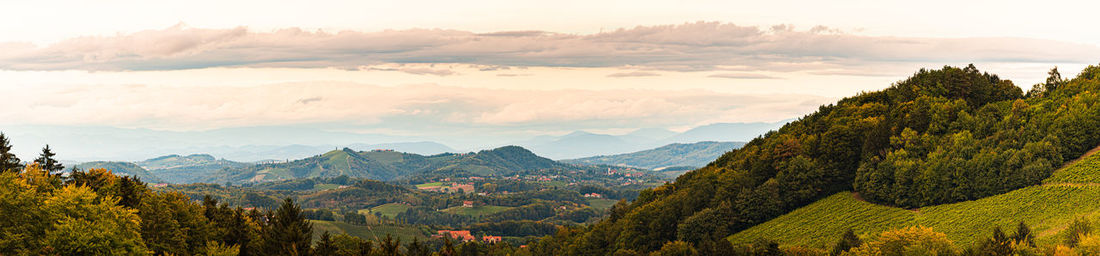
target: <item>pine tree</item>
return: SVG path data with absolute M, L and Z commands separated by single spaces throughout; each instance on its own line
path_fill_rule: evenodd
M 401 255 L 400 250 L 400 240 L 398 239 L 395 240 L 390 234 L 387 234 L 385 238 L 381 242 L 380 246 L 382 251 L 382 255 L 389 256 L 396 256 Z
M 855 235 L 853 230 L 849 228 L 841 237 L 839 241 L 835 244 L 832 250 L 830 255 L 839 255 L 848 250 L 852 248 L 858 247 L 862 245 L 862 241 Z
M 320 256 L 335 256 L 336 254 L 337 248 L 328 231 L 326 231 L 318 238 L 320 239 L 316 245 L 313 251 L 313 255 Z
M 225 241 L 227 244 L 240 246 L 239 253 L 240 256 L 247 256 L 255 254 L 252 250 L 251 244 L 253 240 L 253 233 L 251 233 L 253 227 L 246 212 L 242 208 L 238 207 L 233 212 L 233 217 L 231 227 Z
M 1035 246 L 1034 235 L 1029 228 L 1025 223 L 1021 221 L 1018 225 L 1017 229 L 1012 238 L 1016 243 L 1026 244 L 1033 247 Z
M 283 203 L 276 211 L 269 221 L 268 226 L 264 231 L 264 243 L 267 254 L 272 255 L 309 255 L 312 236 L 312 224 L 307 221 L 304 217 L 301 208 L 297 205 L 293 203 L 292 199 L 286 198 Z
M 0 173 L 8 171 L 17 171 L 22 168 L 22 164 L 20 163 L 20 159 L 14 155 L 11 151 L 12 147 L 8 138 L 2 133 L 0 133 Z
M 1004 233 L 1000 227 L 996 227 L 993 232 L 992 236 L 988 240 L 984 241 L 980 248 L 980 251 L 988 255 L 995 255 L 999 256 L 1004 255 L 1012 255 L 1013 251 L 1010 238 Z
M 369 255 L 373 255 L 373 251 L 374 247 L 372 242 L 370 241 L 361 241 L 359 245 L 358 246 L 358 255 L 365 255 L 363 256 Z
M 406 251 L 407 251 L 406 255 L 413 256 L 427 256 L 431 254 L 429 250 L 426 245 L 418 241 L 418 239 L 414 237 L 410 244 L 406 245 Z
M 444 245 L 440 253 L 443 256 L 453 256 L 457 255 L 457 252 L 451 239 L 444 237 Z
M 53 158 L 56 154 L 51 151 L 49 145 L 47 145 L 43 148 L 42 152 L 38 158 L 34 160 L 34 163 L 39 164 L 42 169 L 48 172 L 53 173 L 61 171 L 65 168 L 63 165 L 55 159 Z

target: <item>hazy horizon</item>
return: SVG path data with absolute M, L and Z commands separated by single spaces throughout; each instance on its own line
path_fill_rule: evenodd
M 157 2 L 125 1 L 95 2 L 38 1 L 5 4 L 7 14 L 0 17 L 0 95 L 8 96 L 0 104 L 0 127 L 110 128 L 189 133 L 226 129 L 263 133 L 263 127 L 309 128 L 322 133 L 360 134 L 377 138 L 339 143 L 315 141 L 313 145 L 434 141 L 462 150 L 480 149 L 547 135 L 563 135 L 577 130 L 618 135 L 645 128 L 679 131 L 714 123 L 776 122 L 800 117 L 840 98 L 887 87 L 921 69 L 974 64 L 982 71 L 997 74 L 1026 89 L 1046 78 L 1046 71 L 1057 66 L 1066 78 L 1100 59 L 1100 34 L 1053 28 L 1087 22 L 1088 3 L 1064 2 L 962 3 L 936 0 L 918 5 L 859 1 L 779 3 L 706 1 L 680 3 L 564 1 L 553 5 L 505 1 L 470 2 L 420 1 L 381 4 L 346 1 L 322 1 L 271 6 L 259 1 L 222 2 L 218 1 Z M 22 158 L 51 141 L 13 137 Z M 220 146 L 198 139 L 191 147 Z M 53 142 L 60 146 L 77 143 L 80 139 Z M 57 13 L 48 17 L 35 14 L 46 10 Z M 303 144 L 274 141 L 270 145 Z

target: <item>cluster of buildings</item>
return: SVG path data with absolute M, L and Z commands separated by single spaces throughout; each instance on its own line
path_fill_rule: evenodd
M 438 238 L 449 237 L 452 239 L 463 241 L 463 242 L 478 241 L 478 240 L 475 236 L 471 235 L 470 231 L 466 230 L 438 230 L 436 235 L 431 236 L 434 238 Z M 480 241 L 487 243 L 494 243 L 499 242 L 503 239 L 499 236 L 493 236 L 487 235 L 481 237 Z
M 448 186 L 449 185 L 428 186 L 418 187 L 418 189 L 422 190 L 438 192 L 447 193 L 459 193 L 457 192 L 466 193 L 474 193 L 475 191 L 474 185 L 471 183 L 452 183 Z

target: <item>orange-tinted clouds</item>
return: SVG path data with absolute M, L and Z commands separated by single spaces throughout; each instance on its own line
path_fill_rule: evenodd
M 204 29 L 181 26 L 114 36 L 79 37 L 44 46 L 21 44 L 0 44 L 0 69 L 17 70 L 167 70 L 226 67 L 360 68 L 366 66 L 399 63 L 457 63 L 498 66 L 617 67 L 671 71 L 708 71 L 728 69 L 783 71 L 846 70 L 901 63 L 1005 62 L 1032 63 L 1093 62 L 1100 57 L 1100 48 L 1091 45 L 1023 38 L 937 38 L 864 36 L 822 27 L 800 30 L 785 25 L 765 28 L 713 22 L 698 22 L 675 25 L 643 26 L 593 34 L 566 34 L 538 31 L 482 33 L 454 30 L 430 29 L 393 30 L 377 32 L 345 31 L 334 33 L 304 31 L 292 28 L 269 32 L 251 31 L 244 27 L 229 29 Z M 450 75 L 444 70 L 400 70 L 406 72 L 433 75 Z

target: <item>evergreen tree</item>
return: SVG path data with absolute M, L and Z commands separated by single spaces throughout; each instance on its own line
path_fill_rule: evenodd
M 42 169 L 50 173 L 58 172 L 63 170 L 64 166 L 54 158 L 56 154 L 51 151 L 49 145 L 47 145 L 43 148 L 42 152 L 38 158 L 34 160 L 34 163 L 40 165 Z
M 388 233 L 380 244 L 382 255 L 389 256 L 396 256 L 401 255 L 400 250 L 400 239 L 395 239 Z
M 324 231 L 326 232 L 322 233 L 313 251 L 313 255 L 320 256 L 335 256 L 336 254 L 337 248 L 328 231 Z
M 369 255 L 373 255 L 373 251 L 374 247 L 373 243 L 371 241 L 367 241 L 363 241 L 362 240 L 358 246 L 358 255 L 365 255 L 363 256 Z
M 1076 247 L 1081 240 L 1081 238 L 1091 233 L 1091 225 L 1087 219 L 1081 218 L 1077 218 L 1067 227 L 1066 236 L 1064 244 L 1070 247 Z
M 11 151 L 12 147 L 8 138 L 2 133 L 0 133 L 0 173 L 8 171 L 17 171 L 22 168 L 22 164 L 20 163 L 20 159 L 14 155 Z
M 858 247 L 862 245 L 862 241 L 855 235 L 853 230 L 849 228 L 841 237 L 839 241 L 834 245 L 830 254 L 834 256 L 839 255 L 848 250 L 852 248 Z
M 1035 245 L 1034 236 L 1029 227 L 1022 221 L 1018 223 L 1017 229 L 1012 238 L 1016 243 L 1026 244 L 1029 246 L 1034 247 Z
M 427 256 L 431 255 L 431 252 L 425 244 L 418 241 L 418 239 L 414 237 L 411 243 L 406 246 L 406 255 L 411 256 Z
M 120 197 L 119 204 L 132 209 L 136 209 L 140 207 L 140 203 L 147 189 L 145 183 L 140 181 L 140 179 L 135 177 L 126 176 L 118 179 L 116 196 Z
M 266 253 L 270 255 L 309 255 L 312 236 L 312 224 L 307 221 L 303 216 L 301 208 L 293 202 L 291 198 L 286 198 L 283 203 L 275 212 L 264 231 L 264 243 Z
M 980 252 L 985 255 L 1004 256 L 1009 256 L 1013 254 L 1012 241 L 1002 230 L 1000 227 L 996 227 L 993 232 L 992 236 L 983 242 L 980 248 Z
M 444 237 L 444 244 L 442 249 L 441 247 L 441 250 L 440 255 L 445 256 L 453 256 L 457 255 L 457 252 L 451 239 Z
M 234 245 L 239 245 L 239 256 L 247 256 L 255 254 L 250 246 L 254 240 L 252 231 L 254 230 L 253 226 L 245 211 L 239 207 L 233 212 L 233 220 L 225 241 L 227 244 Z

